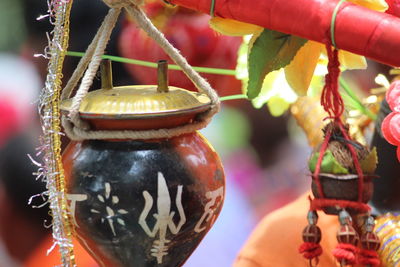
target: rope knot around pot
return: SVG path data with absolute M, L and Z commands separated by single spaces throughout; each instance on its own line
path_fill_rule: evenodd
M 216 92 L 205 79 L 198 74 L 188 63 L 186 59 L 179 52 L 152 23 L 138 5 L 143 0 L 103 0 L 107 5 L 112 6 L 95 36 L 61 94 L 61 99 L 64 100 L 72 97 L 72 103 L 68 116 L 63 116 L 62 121 L 65 131 L 70 138 L 74 140 L 97 139 L 148 139 L 169 138 L 198 130 L 207 126 L 213 116 L 219 111 L 220 105 L 220 101 Z M 128 13 L 137 23 L 169 56 L 182 70 L 193 83 L 200 93 L 207 95 L 211 101 L 209 110 L 201 114 L 190 124 L 168 129 L 128 131 L 124 130 L 111 131 L 91 130 L 89 125 L 80 118 L 79 110 L 82 100 L 87 94 L 98 69 L 107 44 L 110 38 L 113 29 L 121 12 L 121 8 L 114 7 L 123 7 Z M 78 87 L 75 96 L 71 97 L 75 87 Z

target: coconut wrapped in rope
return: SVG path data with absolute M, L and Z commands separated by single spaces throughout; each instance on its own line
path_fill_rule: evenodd
M 325 151 L 320 170 L 321 173 L 342 174 L 355 174 L 357 173 L 352 155 L 348 147 L 348 143 L 353 147 L 357 154 L 357 158 L 364 174 L 373 174 L 375 171 L 377 163 L 377 154 L 375 146 L 372 150 L 358 142 L 354 140 L 348 140 L 344 137 L 339 125 L 332 121 L 331 123 L 327 124 L 323 130 L 324 136 L 329 132 L 331 135 L 328 144 L 327 150 Z M 321 148 L 321 144 L 315 148 L 315 149 L 310 158 L 309 163 L 309 168 L 311 172 L 315 171 L 316 166 Z M 344 129 L 348 135 L 349 127 L 347 123 L 344 127 Z
M 358 142 L 348 138 L 349 125 L 342 125 L 336 122 L 330 122 L 323 130 L 325 136 L 324 143 L 315 149 L 309 161 L 309 167 L 312 174 L 312 192 L 316 199 L 313 202 L 314 206 L 328 214 L 338 214 L 344 207 L 352 215 L 361 214 L 369 209 L 365 204 L 371 199 L 373 191 L 373 186 L 372 179 L 377 177 L 374 174 L 377 163 L 377 155 L 375 147 L 371 150 L 367 147 Z M 353 148 L 356 155 L 361 171 L 357 172 L 355 165 L 356 161 L 349 147 Z M 316 171 L 320 153 L 326 145 L 326 148 L 319 166 L 319 170 Z

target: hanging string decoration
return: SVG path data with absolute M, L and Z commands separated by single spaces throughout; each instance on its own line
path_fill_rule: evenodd
M 38 177 L 46 181 L 47 189 L 45 193 L 48 197 L 48 201 L 51 211 L 54 246 L 59 246 L 63 266 L 75 266 L 75 260 L 72 242 L 72 227 L 69 221 L 69 216 L 65 191 L 65 183 L 63 166 L 61 160 L 61 142 L 60 140 L 61 130 L 59 108 L 63 62 L 68 45 L 69 29 L 69 19 L 73 0 L 53 0 L 48 2 L 48 15 L 42 17 L 48 17 L 51 23 L 54 27 L 50 34 L 48 46 L 45 48 L 45 52 L 42 56 L 49 59 L 47 75 L 44 88 L 41 93 L 39 104 L 39 111 L 42 128 L 41 145 L 38 149 L 38 154 L 42 154 L 44 160 L 43 164 L 39 164 Z
M 322 142 L 315 150 L 309 159 L 309 167 L 312 174 L 312 191 L 315 198 L 310 200 L 310 208 L 309 217 L 318 210 L 322 210 L 328 214 L 338 215 L 340 224 L 337 234 L 338 245 L 332 252 L 342 267 L 351 264 L 361 263 L 373 266 L 379 266 L 379 259 L 376 251 L 379 246 L 379 239 L 373 231 L 374 223 L 373 219 L 369 214 L 370 209 L 367 203 L 372 196 L 373 185 L 372 180 L 377 161 L 376 150 L 371 150 L 350 138 L 348 126 L 343 123 L 342 118 L 344 111 L 344 104 L 338 88 L 338 80 L 340 73 L 340 63 L 338 59 L 338 51 L 335 47 L 331 48 L 334 43 L 334 28 L 336 15 L 343 0 L 337 4 L 332 18 L 331 29 L 326 46 L 328 58 L 328 72 L 325 78 L 325 84 L 321 96 L 321 105 L 327 113 L 330 121 L 323 130 L 324 138 Z M 299 250 L 311 263 L 314 258 L 318 263 L 318 256 L 322 253 L 319 243 L 320 238 L 316 238 L 310 243 L 308 229 L 316 226 L 316 220 L 309 220 L 309 224 L 303 232 L 303 243 Z M 352 217 L 363 214 L 360 234 L 355 229 Z M 361 248 L 358 248 L 360 238 L 361 234 Z

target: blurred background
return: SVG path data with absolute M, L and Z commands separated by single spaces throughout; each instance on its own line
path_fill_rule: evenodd
M 0 0 L 0 267 L 25 266 L 47 267 L 57 264 L 58 256 L 56 249 L 46 258 L 46 252 L 52 245 L 48 206 L 36 208 L 44 202 L 39 196 L 28 206 L 29 197 L 45 192 L 45 184 L 33 174 L 37 168 L 28 158 L 28 154 L 40 162 L 40 156 L 36 156 L 35 148 L 39 145 L 40 127 L 37 112 L 37 100 L 44 83 L 46 73 L 47 59 L 32 56 L 42 53 L 47 43 L 46 32 L 52 31 L 48 19 L 36 20 L 38 16 L 45 15 L 48 7 L 45 0 Z M 225 166 L 227 184 L 226 199 L 221 215 L 210 232 L 185 265 L 189 267 L 205 266 L 212 267 L 230 266 L 257 222 L 265 215 L 289 202 L 309 189 L 309 182 L 306 162 L 311 150 L 304 135 L 287 111 L 278 117 L 273 116 L 265 104 L 255 108 L 248 100 L 232 100 L 223 102 L 222 110 L 203 133 L 219 153 Z M 168 9 L 159 3 L 147 7 L 147 12 L 157 26 L 194 66 L 235 69 L 242 38 L 221 36 L 210 29 L 208 25 L 209 16 L 182 9 Z M 129 19 L 122 16 L 107 48 L 107 54 L 155 62 L 166 57 L 161 50 L 144 35 Z M 84 52 L 108 10 L 100 0 L 76 0 L 72 8 L 70 45 L 68 50 Z M 155 84 L 156 71 L 150 68 L 113 63 L 114 85 L 141 84 Z M 375 86 L 374 77 L 378 71 L 388 71 L 381 66 L 371 62 L 367 71 L 355 71 L 344 74 L 361 92 Z M 221 96 L 241 94 L 243 85 L 235 76 L 205 75 Z M 179 71 L 171 71 L 170 80 L 173 85 L 193 90 L 193 86 Z M 66 57 L 64 69 L 64 83 L 71 74 L 80 58 Z M 78 253 L 78 266 L 96 266 L 83 252 Z M 97 77 L 93 88 L 99 88 L 99 77 Z

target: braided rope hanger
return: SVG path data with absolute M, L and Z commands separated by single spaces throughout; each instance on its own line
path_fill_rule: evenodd
M 198 74 L 188 63 L 178 50 L 172 46 L 161 32 L 155 27 L 147 16 L 139 7 L 142 1 L 130 0 L 103 0 L 110 8 L 110 10 L 92 41 L 87 50 L 64 89 L 61 98 L 63 100 L 70 98 L 73 90 L 77 85 L 81 77 L 83 76 L 81 83 L 76 94 L 72 100 L 72 105 L 68 117 L 63 116 L 62 121 L 66 134 L 73 140 L 98 139 L 140 139 L 144 140 L 148 139 L 167 138 L 192 132 L 206 127 L 214 114 L 218 113 L 220 106 L 220 102 L 217 94 L 207 81 Z M 201 93 L 206 94 L 211 100 L 211 109 L 199 115 L 194 122 L 185 125 L 170 129 L 142 130 L 134 131 L 130 130 L 114 131 L 107 131 L 103 130 L 97 131 L 90 130 L 89 125 L 79 117 L 79 108 L 83 99 L 87 94 L 89 89 L 92 84 L 113 29 L 121 12 L 122 7 L 126 10 L 143 30 L 166 52 L 175 63 L 181 67 L 183 71 Z

